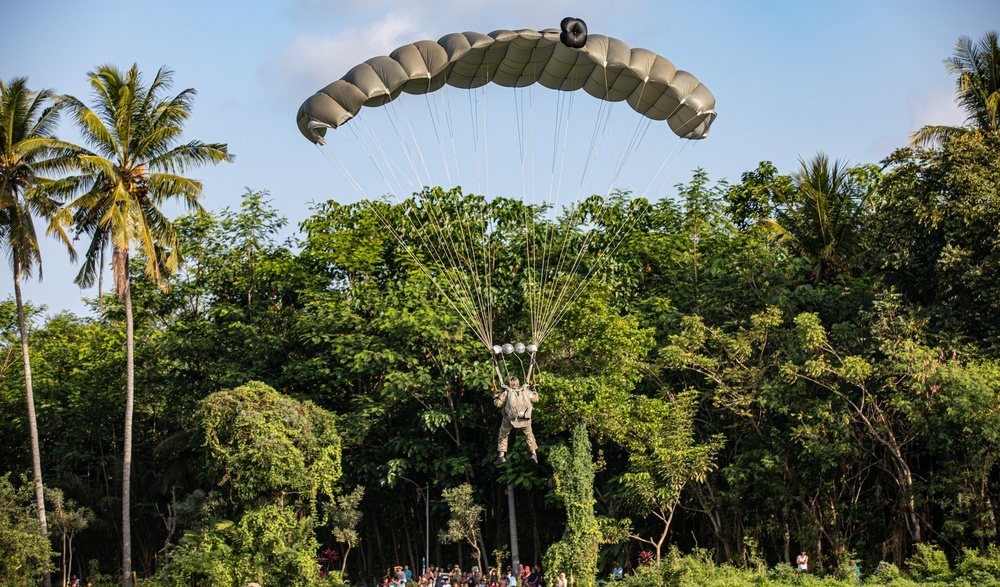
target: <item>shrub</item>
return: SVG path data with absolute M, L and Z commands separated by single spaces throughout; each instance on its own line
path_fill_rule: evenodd
M 926 543 L 916 544 L 916 553 L 907 562 L 910 568 L 910 576 L 918 582 L 948 582 L 953 578 L 948 561 L 944 552 L 934 544 Z

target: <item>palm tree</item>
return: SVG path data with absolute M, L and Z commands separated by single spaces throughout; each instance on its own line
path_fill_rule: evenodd
M 145 259 L 145 274 L 156 283 L 162 284 L 165 276 L 176 270 L 179 257 L 179 241 L 173 225 L 161 212 L 160 205 L 176 199 L 192 210 L 201 210 L 198 200 L 202 191 L 202 182 L 179 175 L 187 168 L 233 160 L 225 144 L 194 141 L 179 145 L 184 121 L 190 116 L 195 89 L 187 89 L 172 97 L 165 96 L 172 84 L 172 71 L 160 68 L 151 83 L 146 85 L 136 65 L 124 72 L 112 65 L 103 65 L 88 73 L 94 98 L 93 109 L 69 95 L 64 100 L 88 145 L 94 150 L 79 157 L 84 172 L 64 186 L 76 196 L 62 212 L 61 220 L 74 221 L 78 233 L 90 235 L 92 241 L 76 282 L 84 287 L 90 286 L 101 269 L 100 260 L 106 245 L 111 246 L 113 274 L 118 298 L 123 301 L 126 320 L 126 395 L 122 482 L 122 546 L 124 585 L 131 585 L 130 480 L 134 391 L 134 336 L 129 264 L 134 251 Z
M 941 126 L 926 126 L 910 135 L 913 146 L 939 144 L 946 139 L 968 133 L 986 133 L 1000 131 L 1000 45 L 997 31 L 987 32 L 975 45 L 969 37 L 960 36 L 954 54 L 943 62 L 949 73 L 958 76 L 956 87 L 956 100 L 963 111 L 967 114 L 966 127 Z
M 58 210 L 58 203 L 46 194 L 43 187 L 47 181 L 38 173 L 64 170 L 74 162 L 76 147 L 53 138 L 59 115 L 59 106 L 51 90 L 32 92 L 27 86 L 27 78 L 21 77 L 0 83 L 0 248 L 6 252 L 12 269 L 19 330 L 21 341 L 33 469 L 38 515 L 43 535 L 47 535 L 47 527 L 42 480 L 38 429 L 36 420 L 28 343 L 20 280 L 30 278 L 36 265 L 40 280 L 42 276 L 40 249 L 33 221 L 34 214 L 52 220 Z M 58 225 L 50 224 L 50 230 L 63 240 L 73 254 L 67 235 Z M 43 575 L 46 587 L 51 586 L 51 576 L 47 570 Z
M 849 271 L 861 236 L 860 217 L 864 210 L 863 202 L 871 196 L 870 182 L 860 181 L 860 171 L 846 167 L 839 161 L 830 161 L 827 155 L 821 152 L 808 162 L 800 158 L 801 169 L 793 178 L 794 191 L 787 202 L 780 203 L 775 218 L 762 221 L 768 231 L 812 264 L 811 283 L 828 282 Z

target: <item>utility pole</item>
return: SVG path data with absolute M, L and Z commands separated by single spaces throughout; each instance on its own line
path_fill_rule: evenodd
M 513 573 L 517 573 L 519 562 L 518 540 L 515 508 L 514 487 L 513 481 L 508 481 L 507 492 L 509 519 L 511 555 L 512 559 L 511 568 Z

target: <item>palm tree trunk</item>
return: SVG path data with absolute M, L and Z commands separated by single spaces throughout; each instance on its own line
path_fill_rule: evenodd
M 28 411 L 29 428 L 36 501 L 42 536 L 47 537 L 47 526 L 40 458 L 40 450 L 39 437 L 34 404 L 33 391 L 28 343 L 20 281 L 20 268 L 15 255 L 13 262 L 14 284 L 19 329 L 21 340 L 26 396 Z M 47 567 L 43 574 L 43 581 L 44 587 L 51 587 L 51 574 Z
M 98 274 L 98 306 L 99 314 L 103 314 L 104 310 L 103 297 L 103 283 L 105 256 L 104 258 L 105 250 L 103 245 L 100 251 L 100 256 L 98 266 L 100 268 Z
M 124 587 L 131 587 L 132 583 L 130 514 L 130 481 L 132 438 L 132 426 L 134 395 L 134 342 L 133 319 L 129 278 L 127 272 L 124 277 L 124 302 L 126 318 L 126 356 L 127 364 L 125 424 L 123 443 L 122 500 L 122 547 L 123 583 Z

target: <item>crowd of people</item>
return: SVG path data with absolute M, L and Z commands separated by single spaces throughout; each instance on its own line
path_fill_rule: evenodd
M 415 575 L 408 565 L 399 565 L 388 568 L 380 583 L 381 587 L 546 587 L 540 564 L 532 566 L 519 564 L 517 571 L 508 566 L 505 572 L 498 574 L 496 569 L 490 569 L 483 573 L 476 565 L 466 572 L 458 565 L 439 567 L 430 565 L 421 573 Z

